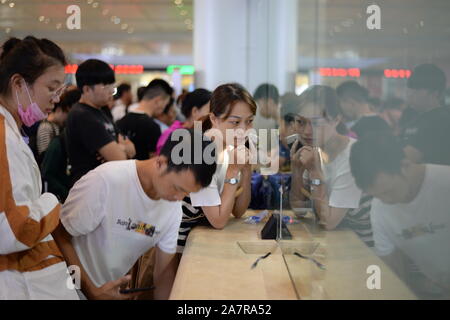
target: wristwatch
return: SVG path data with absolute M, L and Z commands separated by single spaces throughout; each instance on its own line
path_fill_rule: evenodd
M 316 187 L 320 186 L 322 183 L 323 182 L 319 179 L 311 179 L 310 182 L 310 188 L 312 193 L 315 189 L 316 191 Z
M 235 184 L 239 183 L 239 178 L 234 177 L 230 179 L 225 179 L 224 182 L 227 183 L 231 184 L 232 185 L 237 185 Z

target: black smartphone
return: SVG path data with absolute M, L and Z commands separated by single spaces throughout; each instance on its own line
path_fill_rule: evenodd
M 155 289 L 155 287 L 154 286 L 150 286 L 152 287 L 140 288 L 124 289 L 120 289 L 119 293 L 120 292 L 122 294 L 127 294 L 141 292 L 149 291 Z

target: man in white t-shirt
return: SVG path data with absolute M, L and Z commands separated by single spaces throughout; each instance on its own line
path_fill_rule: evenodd
M 351 151 L 350 162 L 353 175 L 358 186 L 376 198 L 372 203 L 371 218 L 376 252 L 402 276 L 412 287 L 420 298 L 450 298 L 450 167 L 430 164 L 415 164 L 406 159 L 401 146 L 396 142 L 394 137 L 387 135 L 371 135 L 355 143 Z M 413 263 L 420 272 L 408 272 L 408 265 L 405 260 Z
M 155 290 L 153 295 L 157 299 L 168 299 L 175 276 L 172 265 L 177 244 L 178 232 L 182 216 L 181 201 L 186 195 L 209 185 L 216 168 L 216 163 L 207 164 L 205 160 L 194 162 L 194 151 L 200 151 L 190 147 L 196 143 L 202 145 L 202 153 L 211 141 L 202 141 L 203 136 L 191 130 L 188 138 L 185 134 L 180 142 L 168 139 L 159 156 L 143 161 L 134 160 L 110 162 L 98 167 L 80 179 L 72 189 L 64 205 L 61 215 L 61 223 L 54 235 L 56 241 L 68 264 L 80 267 L 81 273 L 81 289 L 88 299 L 131 299 L 135 294 L 120 294 L 120 287 L 127 284 L 130 279 L 126 274 L 134 264 L 136 260 L 151 248 L 156 247 L 154 275 Z M 181 152 L 175 153 L 175 148 L 183 152 L 181 164 L 175 164 L 178 159 L 171 159 Z

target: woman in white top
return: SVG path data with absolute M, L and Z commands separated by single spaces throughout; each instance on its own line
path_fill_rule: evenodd
M 341 112 L 338 98 L 334 90 L 330 87 L 317 85 L 309 88 L 299 98 L 299 111 L 296 117 L 296 130 L 300 138 L 291 148 L 292 174 L 292 183 L 290 195 L 291 208 L 299 208 L 307 206 L 307 201 L 311 199 L 315 212 L 326 229 L 330 230 L 336 228 L 352 210 L 360 206 L 361 192 L 355 183 L 350 170 L 349 159 L 350 146 L 356 141 L 342 134 Z M 361 216 L 361 227 L 366 226 L 371 234 L 369 215 Z M 297 151 L 297 146 L 300 141 L 304 146 Z
M 248 208 L 251 199 L 251 167 L 249 163 L 249 151 L 245 145 L 247 138 L 243 133 L 252 128 L 253 119 L 256 113 L 256 103 L 248 92 L 238 84 L 226 84 L 220 86 L 213 92 L 210 102 L 210 113 L 202 123 L 202 128 L 205 132 L 205 135 L 213 138 L 217 146 L 217 169 L 211 184 L 198 192 L 190 194 L 190 198 L 185 198 L 183 205 L 183 220 L 180 227 L 178 246 L 178 252 L 182 252 L 187 237 L 192 227 L 202 222 L 206 222 L 216 229 L 221 229 L 225 227 L 231 215 L 239 219 Z
M 78 295 L 72 286 L 66 264 L 60 251 L 51 235 L 59 222 L 60 206 L 56 197 L 48 193 L 41 194 L 41 179 L 38 167 L 31 151 L 21 134 L 22 125 L 31 126 L 38 121 L 44 119 L 53 109 L 64 89 L 66 59 L 61 49 L 50 40 L 27 37 L 22 40 L 11 38 L 3 44 L 0 60 L 0 299 L 78 299 Z

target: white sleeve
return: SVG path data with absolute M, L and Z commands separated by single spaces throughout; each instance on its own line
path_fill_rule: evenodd
M 329 189 L 329 206 L 337 208 L 346 208 L 351 209 L 358 208 L 362 192 L 357 186 L 351 173 L 349 165 L 347 166 L 343 166 L 341 170 L 338 171 L 336 178 L 331 181 L 330 185 L 326 186 L 331 189 Z
M 182 206 L 181 201 L 177 201 L 168 211 L 172 213 L 173 211 L 173 218 L 169 227 L 165 229 L 162 237 L 157 244 L 158 248 L 164 252 L 170 254 L 172 254 L 176 252 L 179 230 L 181 222 L 182 216 Z
M 382 203 L 377 199 L 373 199 L 370 214 L 373 236 L 375 247 L 374 249 L 377 255 L 382 256 L 386 256 L 390 254 L 395 251 L 395 246 L 392 242 L 389 237 L 389 233 L 386 227 L 386 222 L 383 216 L 386 210 L 383 207 Z
M 90 233 L 98 227 L 105 216 L 104 207 L 107 186 L 100 174 L 95 171 L 91 171 L 80 179 L 71 190 L 66 201 L 63 206 L 61 214 L 61 221 L 68 233 L 74 236 L 78 236 Z
M 216 206 L 221 205 L 221 199 L 219 189 L 217 183 L 217 177 L 214 173 L 211 184 L 208 187 L 204 188 L 197 192 L 190 194 L 191 204 L 198 207 L 201 206 Z

